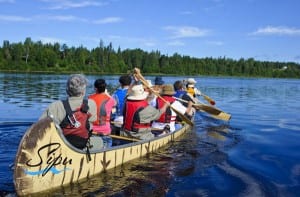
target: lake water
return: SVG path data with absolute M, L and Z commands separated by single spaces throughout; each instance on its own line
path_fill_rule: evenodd
M 53 193 L 56 196 L 178 196 L 287 196 L 292 197 L 300 196 L 300 80 L 294 79 L 228 78 L 216 77 L 197 77 L 197 88 L 215 100 L 217 107 L 231 114 L 232 118 L 228 123 L 214 119 L 203 113 L 197 113 L 193 130 L 179 140 L 156 153 L 144 158 L 136 160 L 125 165 L 92 178 L 80 184 L 74 184 L 70 187 L 66 187 Z M 21 138 L 28 127 L 38 119 L 44 109 L 54 100 L 65 98 L 65 85 L 68 75 L 54 75 L 14 74 L 0 73 L 0 184 L 0 196 L 14 196 L 13 171 L 9 168 L 13 161 Z M 104 76 L 108 84 L 114 87 L 118 84 L 118 76 Z M 89 82 L 88 93 L 93 91 L 92 85 L 94 80 L 102 76 L 88 75 Z M 162 77 L 168 84 L 185 77 Z M 154 80 L 153 76 L 145 77 Z

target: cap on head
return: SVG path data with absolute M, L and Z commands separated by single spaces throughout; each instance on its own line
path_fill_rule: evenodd
M 154 81 L 155 85 L 163 85 L 164 84 L 164 80 L 163 82 L 162 77 L 158 76 L 155 78 L 155 83 Z

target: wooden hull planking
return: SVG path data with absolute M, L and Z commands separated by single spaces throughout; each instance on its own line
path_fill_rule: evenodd
M 190 125 L 186 124 L 179 130 L 169 134 L 149 140 L 136 142 L 114 147 L 98 152 L 91 152 L 91 161 L 89 161 L 86 152 L 72 147 L 65 139 L 60 128 L 49 118 L 45 118 L 32 125 L 25 133 L 20 143 L 16 156 L 14 174 L 14 183 L 16 191 L 19 196 L 30 195 L 48 191 L 64 185 L 78 182 L 107 170 L 123 164 L 134 159 L 144 156 L 149 153 L 153 152 L 172 141 L 190 129 Z

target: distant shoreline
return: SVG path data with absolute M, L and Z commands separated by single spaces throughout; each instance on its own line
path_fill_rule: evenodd
M 80 73 L 90 75 L 97 75 L 95 74 L 102 75 L 106 75 L 111 76 L 127 74 L 129 73 L 108 73 L 84 72 L 80 71 L 76 72 L 66 71 L 61 72 L 53 71 L 27 71 L 9 70 L 0 70 L 0 73 L 6 73 L 33 74 L 50 74 L 63 75 Z M 149 76 L 175 76 L 194 77 L 213 77 L 236 78 L 256 78 L 283 79 L 298 79 L 300 78 L 286 77 L 275 77 L 255 76 L 242 76 L 244 75 L 239 76 L 219 75 L 178 75 L 174 74 L 156 73 L 144 73 L 144 75 Z

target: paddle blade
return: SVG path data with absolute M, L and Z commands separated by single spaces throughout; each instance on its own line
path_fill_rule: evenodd
M 213 118 L 214 116 L 214 118 L 226 121 L 229 121 L 231 119 L 231 115 L 225 112 L 222 112 L 217 115 L 212 115 Z
M 215 101 L 208 96 L 207 95 L 203 95 L 204 99 L 210 103 L 211 105 L 215 105 Z

